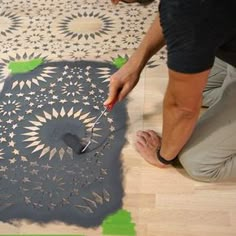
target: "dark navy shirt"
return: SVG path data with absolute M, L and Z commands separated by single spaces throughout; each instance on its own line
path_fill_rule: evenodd
M 177 72 L 190 73 L 197 73 L 211 68 L 214 62 L 216 56 L 236 67 L 236 0 L 161 0 L 159 5 L 160 19 L 167 46 L 168 56 L 167 64 L 169 68 Z

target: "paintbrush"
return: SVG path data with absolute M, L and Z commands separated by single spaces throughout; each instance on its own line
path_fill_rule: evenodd
M 113 107 L 116 102 L 116 99 L 114 102 L 110 104 L 105 106 L 105 108 L 98 117 L 95 121 L 91 129 L 90 135 L 88 139 L 88 143 L 85 146 L 81 151 L 81 153 L 84 153 L 90 144 L 91 144 L 93 135 L 94 128 L 101 118 L 101 117 L 106 113 L 104 112 L 111 111 Z
M 70 133 L 66 133 L 62 138 L 65 143 L 76 153 L 79 154 L 83 154 L 87 150 L 89 146 L 92 142 L 94 131 L 95 126 L 99 123 L 99 121 L 107 111 L 111 111 L 117 101 L 117 99 L 111 103 L 105 106 L 104 110 L 101 113 L 96 119 L 91 128 L 90 134 L 88 138 L 82 139 L 84 141 L 82 142 L 78 136 Z M 85 141 L 87 141 L 87 142 L 84 146 Z

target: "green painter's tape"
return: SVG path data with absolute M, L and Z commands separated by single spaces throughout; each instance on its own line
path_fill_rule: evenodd
M 20 74 L 29 72 L 33 70 L 43 63 L 43 59 L 41 58 L 38 58 L 27 61 L 11 61 L 8 66 L 8 67 L 11 71 L 12 74 Z
M 113 60 L 113 65 L 117 68 L 119 69 L 120 68 L 127 62 L 127 58 L 125 58 L 118 56 L 120 57 L 118 57 L 114 59 Z
M 102 225 L 103 231 L 103 235 L 119 235 L 130 236 L 134 236 L 136 235 L 135 228 L 135 224 L 130 221 L 132 221 L 131 216 L 131 215 L 128 211 L 124 210 L 119 210 L 114 214 L 109 216 L 104 220 Z

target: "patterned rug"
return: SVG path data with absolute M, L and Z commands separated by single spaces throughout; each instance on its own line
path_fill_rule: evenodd
M 76 224 L 88 227 L 100 224 L 107 215 L 121 207 L 123 194 L 122 185 L 122 171 L 120 159 L 120 153 L 125 141 L 125 135 L 127 115 L 124 103 L 117 103 L 111 112 L 106 112 L 99 122 L 95 127 L 91 145 L 85 153 L 79 154 L 64 142 L 63 137 L 67 134 L 75 135 L 81 140 L 89 136 L 94 121 L 104 108 L 103 104 L 108 92 L 108 78 L 117 70 L 112 64 L 87 61 L 81 61 L 73 62 L 65 61 L 45 63 L 28 73 L 15 74 L 7 79 L 0 97 L 0 220 L 5 221 L 24 218 L 39 222 L 47 222 L 55 220 Z M 78 147 L 82 144 L 78 143 Z
M 32 54 L 39 55 L 53 61 L 66 60 L 90 60 L 99 59 L 100 61 L 111 60 L 111 56 L 116 58 L 119 53 L 123 58 L 126 54 L 130 54 L 139 44 L 142 38 L 156 15 L 158 11 L 158 1 L 154 1 L 151 5 L 145 7 L 138 4 L 127 4 L 121 3 L 116 7 L 112 5 L 110 0 L 28 0 L 0 0 L 0 81 L 6 77 L 8 73 L 6 69 L 6 65 L 9 61 L 29 58 Z M 161 63 L 165 63 L 166 55 L 166 51 L 164 48 L 160 53 L 156 54 L 149 62 L 149 67 L 154 67 Z

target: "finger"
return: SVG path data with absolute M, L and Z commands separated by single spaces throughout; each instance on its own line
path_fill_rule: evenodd
M 149 137 L 150 137 L 149 133 L 145 131 L 139 130 L 141 131 L 137 131 L 136 135 L 137 133 L 137 136 L 144 136 L 148 138 Z
M 142 137 L 146 140 L 146 142 L 151 139 L 151 136 L 148 134 L 150 133 L 148 133 L 144 131 L 143 131 L 141 135 L 139 136 Z
M 154 147 L 158 147 L 158 149 L 161 145 L 161 139 L 157 134 L 155 131 L 151 130 L 148 130 L 144 132 L 144 134 L 149 143 L 151 145 Z M 148 137 L 150 138 L 147 139 L 147 137 Z
M 130 92 L 132 89 L 131 90 L 130 86 L 125 85 L 122 89 L 119 94 L 119 98 L 118 96 L 119 100 L 119 101 L 123 100 Z
M 110 105 L 110 104 L 114 103 L 114 102 L 116 98 L 112 96 L 109 95 L 107 99 L 104 101 L 103 105 L 106 106 Z
M 136 138 L 136 142 L 141 143 L 141 144 L 146 146 L 147 145 L 148 145 L 150 138 L 150 136 L 146 133 L 142 131 L 138 131 L 137 134 Z
M 161 138 L 155 131 L 151 130 L 148 130 L 145 132 L 149 133 L 149 134 L 152 138 L 154 140 L 158 140 L 160 143 L 161 139 Z
M 136 138 L 136 143 L 137 143 L 143 146 L 143 147 L 146 146 L 147 143 L 146 142 L 145 138 L 141 136 L 140 136 Z
M 142 136 L 143 131 L 141 130 L 140 130 L 136 132 L 136 136 Z
M 145 131 L 148 132 L 150 135 L 159 137 L 159 134 L 153 130 L 149 129 Z
M 141 143 L 137 141 L 136 140 L 135 145 L 136 150 L 139 150 L 145 148 L 145 146 Z
M 111 0 L 112 3 L 116 5 L 117 4 L 118 4 L 120 0 Z
M 110 104 L 115 102 L 119 96 L 120 89 L 120 85 L 116 84 L 118 83 L 113 83 L 111 82 L 109 90 L 109 95 L 105 102 L 104 101 L 104 106 L 106 106 Z
M 159 148 L 161 144 L 161 139 L 156 135 L 155 131 L 149 132 L 152 130 L 148 130 L 146 131 L 138 131 L 137 133 L 137 137 L 139 138 L 143 138 L 145 141 L 147 146 L 148 144 L 149 146 L 150 147 L 155 148 Z

